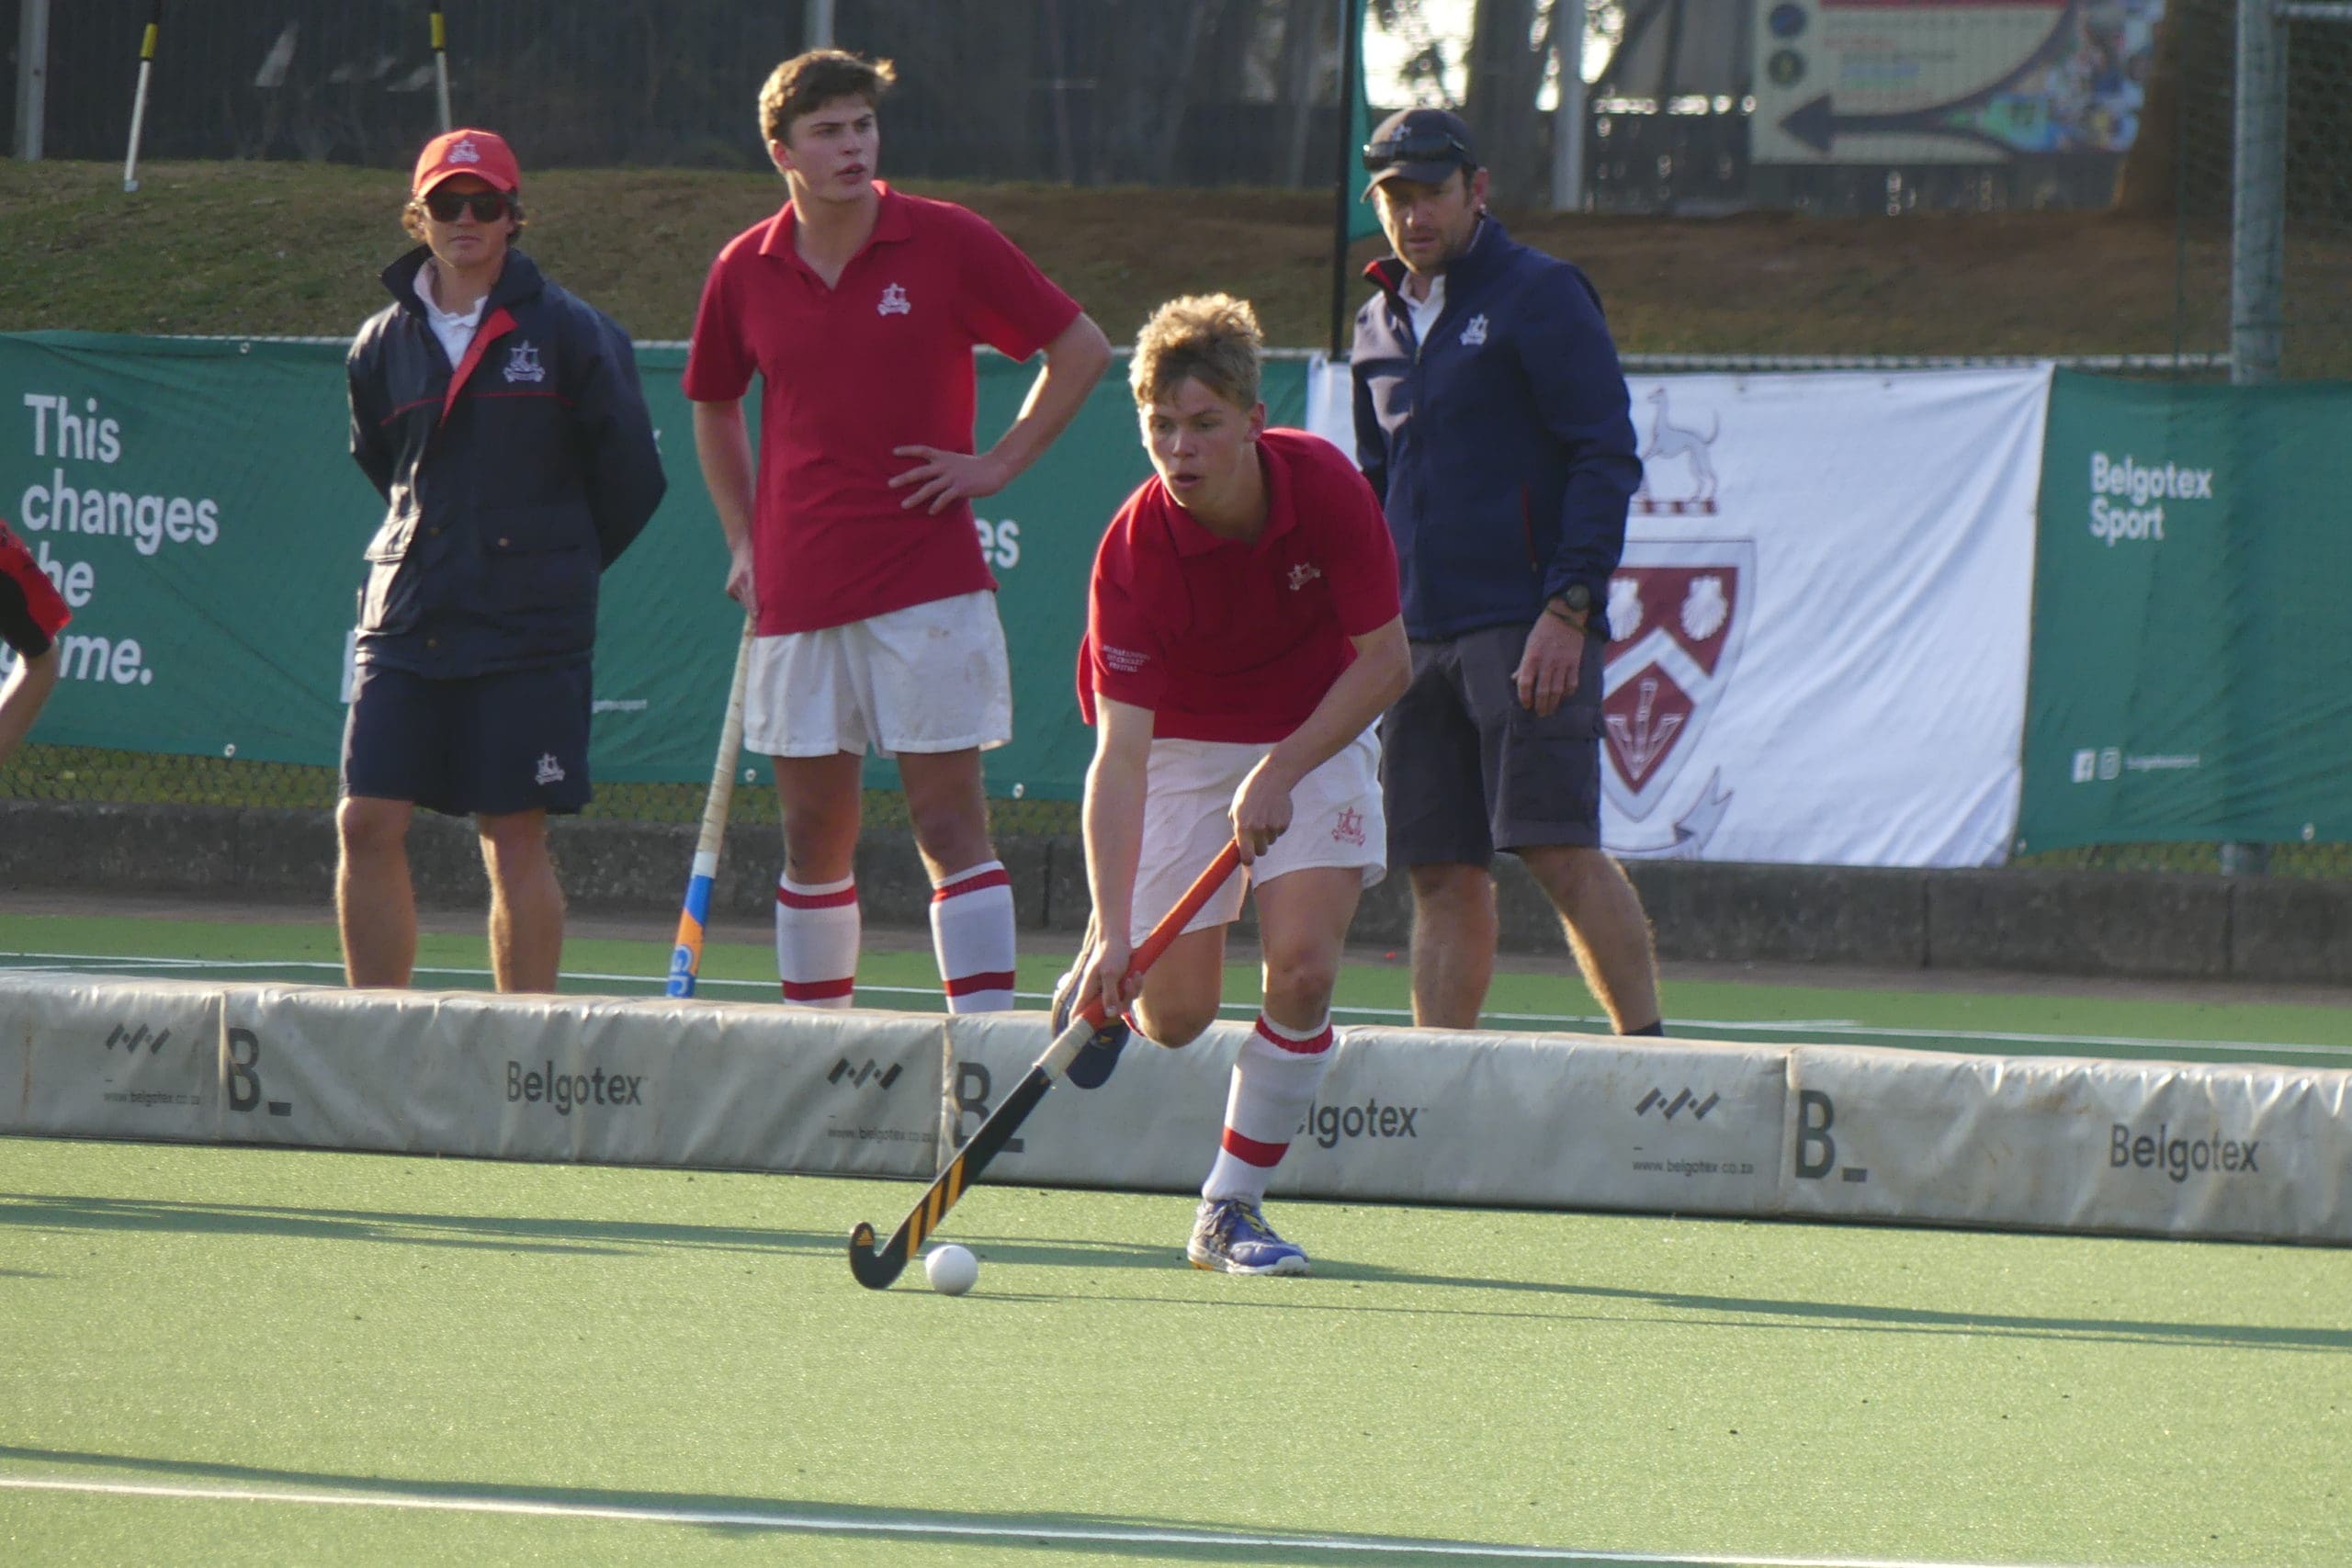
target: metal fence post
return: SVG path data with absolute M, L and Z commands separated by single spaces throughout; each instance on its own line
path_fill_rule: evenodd
M 1583 73 L 1583 52 L 1589 9 L 1585 0 L 1556 0 L 1553 25 L 1558 95 L 1554 118 L 1550 193 L 1553 210 L 1577 211 L 1583 209 L 1585 190 L 1585 151 L 1588 92 Z
M 17 159 L 36 163 L 43 158 L 43 133 L 45 122 L 50 0 L 22 0 L 19 22 L 14 145 Z
M 2277 379 L 2281 358 L 2288 39 L 2286 26 L 2269 0 L 2241 0 L 2237 11 L 2232 248 L 2232 383 L 2255 384 Z
M 2280 370 L 2284 274 L 2285 178 L 2288 38 L 2286 25 L 2270 0 L 2239 0 L 2236 29 L 2231 284 L 2231 382 L 2237 386 L 2276 381 Z M 2267 866 L 2267 844 L 2229 840 L 2220 846 L 2221 871 L 2226 875 L 2261 874 Z

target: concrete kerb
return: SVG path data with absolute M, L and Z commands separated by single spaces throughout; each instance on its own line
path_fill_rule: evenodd
M 2030 870 L 1918 871 L 1640 861 L 1627 863 L 1668 960 L 1835 964 L 1880 970 L 2004 970 L 2058 975 L 2336 985 L 2352 984 L 2352 883 Z M 0 800 L 0 896 L 7 889 L 215 893 L 330 901 L 335 849 L 331 812 Z M 553 848 L 574 908 L 667 916 L 678 907 L 693 850 L 694 827 L 571 818 L 556 823 Z M 1082 850 L 1075 837 L 1008 836 L 999 840 L 1023 929 L 1070 932 L 1083 929 L 1087 912 Z M 420 812 L 411 837 L 418 899 L 427 907 L 480 908 L 487 892 L 472 825 Z M 869 924 L 923 925 L 931 889 L 906 830 L 868 831 L 856 867 Z M 773 827 L 739 829 L 723 848 L 713 912 L 760 919 L 772 908 L 779 852 Z M 1547 900 L 1513 859 L 1497 864 L 1504 948 L 1516 953 L 1558 953 L 1563 939 Z M 1410 933 L 1410 891 L 1400 874 L 1367 892 L 1352 933 L 1362 944 L 1402 946 Z

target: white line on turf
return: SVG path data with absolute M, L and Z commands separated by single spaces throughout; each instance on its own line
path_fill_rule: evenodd
M 188 1500 L 283 1504 L 746 1528 L 808 1533 L 1085 1544 L 1306 1551 L 1332 1554 L 1412 1555 L 1470 1561 L 1529 1561 L 1575 1564 L 1690 1565 L 1693 1568 L 2030 1568 L 2027 1565 L 1904 1559 L 1626 1552 L 1550 1547 L 1122 1527 L 969 1522 L 923 1518 L 826 1515 L 822 1513 L 574 1503 L 549 1499 L 469 1496 L 419 1490 L 358 1494 L 83 1481 L 61 1478 L 0 1476 L 0 1489 Z
M 2097 1047 L 2154 1051 L 2178 1050 L 2267 1057 L 2280 1052 L 2352 1057 L 2352 1043 L 2291 1043 L 1882 1026 L 1849 1019 L 1792 1020 L 1675 1019 L 1677 1032 L 1695 1039 L 1761 1034 L 1997 1044 Z M 314 970 L 341 975 L 342 964 L 327 961 L 248 961 L 36 953 L 0 953 L 0 966 L 30 969 L 44 965 L 192 970 Z M 1529 1024 L 1551 1031 L 1568 1026 L 1606 1026 L 1610 1021 L 1600 1016 L 1490 1011 L 1484 1019 L 1497 1024 Z M 657 976 L 586 971 L 563 973 L 563 980 L 639 986 L 657 992 L 664 982 Z M 935 1003 L 940 997 L 936 987 L 859 985 L 861 997 L 917 997 Z M 1408 1010 L 1336 1006 L 1330 1010 L 1354 1018 L 1410 1021 Z M 775 982 L 704 977 L 700 988 L 726 987 L 774 994 Z M 492 972 L 483 968 L 420 966 L 413 972 L 420 976 L 484 978 Z M 1255 1013 L 1255 1003 L 1226 1003 L 1220 1010 L 1242 1017 Z M 1037 1003 L 1050 999 L 1046 993 L 1019 991 L 1015 998 Z

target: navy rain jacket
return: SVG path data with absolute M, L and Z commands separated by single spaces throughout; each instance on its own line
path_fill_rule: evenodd
M 1401 289 L 1407 270 L 1394 255 L 1365 269 L 1381 291 L 1356 314 L 1351 365 L 1358 462 L 1382 501 L 1398 555 L 1406 630 L 1412 639 L 1443 639 L 1491 626 L 1531 623 L 1549 598 L 1579 582 L 1592 592 L 1592 625 L 1604 631 L 1608 581 L 1622 555 L 1629 500 L 1642 478 L 1626 387 L 1595 288 L 1577 267 L 1515 243 L 1491 216 L 1482 218 L 1470 247 L 1446 268 L 1444 305 L 1425 343 L 1417 343 Z
M 549 666 L 587 659 L 594 645 L 599 576 L 639 534 L 666 489 L 629 337 L 605 315 L 547 279 L 526 254 L 510 251 L 463 363 L 452 367 L 414 292 L 414 278 L 430 253 L 421 245 L 382 273 L 394 302 L 362 325 L 347 358 L 352 454 L 389 506 L 366 555 L 368 576 L 360 595 L 358 660 L 444 679 Z

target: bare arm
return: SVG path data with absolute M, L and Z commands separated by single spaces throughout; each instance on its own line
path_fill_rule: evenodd
M 1235 797 L 1231 814 L 1245 865 L 1268 851 L 1291 822 L 1293 790 L 1300 780 L 1356 739 L 1404 693 L 1410 682 L 1410 657 L 1400 617 L 1351 639 L 1356 656 L 1298 728 L 1276 745 L 1250 773 Z
M 692 411 L 696 451 L 705 481 L 725 535 L 730 559 L 725 590 L 742 605 L 747 614 L 757 612 L 752 565 L 752 530 L 754 513 L 753 459 L 741 401 L 694 403 Z
M 1134 1000 L 1134 989 L 1124 984 L 1132 958 L 1129 938 L 1133 924 L 1133 902 L 1142 840 L 1149 749 L 1155 719 L 1154 711 L 1118 702 L 1097 694 L 1097 752 L 1089 769 L 1083 811 L 1085 850 L 1098 942 L 1077 995 L 1091 985 L 1099 991 L 1109 1017 L 1123 1011 Z
M 40 654 L 19 657 L 5 684 L 0 686 L 0 763 L 5 763 L 22 743 L 60 677 L 61 657 L 59 648 L 53 645 Z
M 1589 633 L 1585 626 L 1589 616 L 1575 612 L 1554 601 L 1538 615 L 1523 645 L 1522 657 L 1513 674 L 1514 687 L 1521 705 L 1546 718 L 1557 711 L 1564 702 L 1577 691 Z
M 934 514 L 956 502 L 996 494 L 1031 466 L 1069 426 L 1111 361 L 1111 347 L 1098 326 L 1082 312 L 1045 347 L 1046 361 L 1015 421 L 987 452 L 970 456 L 917 444 L 895 447 L 897 457 L 919 458 L 918 465 L 889 480 L 892 488 L 917 487 L 901 503 L 906 510 L 922 506 Z

